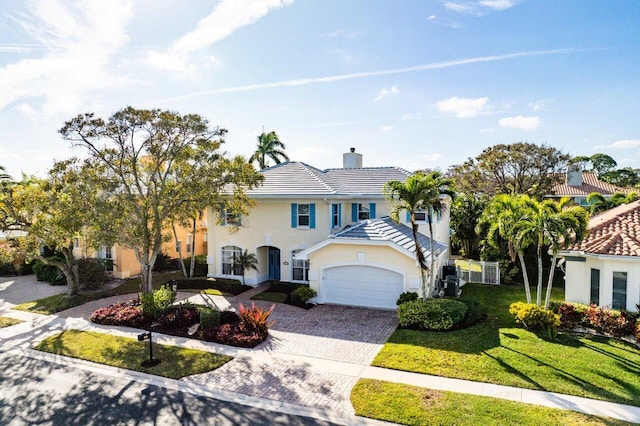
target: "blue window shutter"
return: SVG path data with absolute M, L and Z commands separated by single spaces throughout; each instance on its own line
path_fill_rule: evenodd
M 406 213 L 406 222 L 409 223 L 410 223 L 411 219 L 411 215 L 409 210 L 407 210 Z
M 352 222 L 358 222 L 358 204 L 356 203 L 352 203 Z
M 370 219 L 376 218 L 376 205 L 375 203 L 371 203 L 369 204 L 370 214 Z
M 291 206 L 291 227 L 293 228 L 297 228 L 297 209 L 297 205 L 296 203 L 292 203 Z
M 341 204 L 337 204 L 338 214 L 338 227 L 339 227 L 343 226 L 341 224 L 342 221 L 341 216 Z
M 310 226 L 308 226 L 312 229 L 315 229 L 315 203 L 311 203 L 309 206 L 310 216 Z

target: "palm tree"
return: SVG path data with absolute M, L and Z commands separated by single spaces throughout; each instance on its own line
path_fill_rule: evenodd
M 556 264 L 558 251 L 569 246 L 569 245 L 580 241 L 588 234 L 588 228 L 589 214 L 584 208 L 575 206 L 564 209 L 560 206 L 561 210 L 556 213 L 555 228 L 550 231 L 550 248 L 552 253 L 552 257 L 545 298 L 544 309 L 548 309 Z
M 443 214 L 446 210 L 446 205 L 442 200 L 443 195 L 449 195 L 452 199 L 454 194 L 451 188 L 453 183 L 450 179 L 442 177 L 441 172 L 433 172 L 429 173 L 419 172 L 409 177 L 405 182 L 396 180 L 387 182 L 384 187 L 385 197 L 394 204 L 390 215 L 393 220 L 399 223 L 399 216 L 401 211 L 406 209 L 409 213 L 415 247 L 416 259 L 420 268 L 423 294 L 423 299 L 430 297 L 435 286 L 435 275 L 433 271 L 435 263 L 433 233 L 433 214 Z M 426 260 L 418 239 L 418 225 L 415 218 L 415 213 L 420 210 L 425 210 L 430 233 L 430 268 L 426 264 Z M 430 282 L 427 289 L 425 270 L 430 270 Z
M 517 238 L 519 229 L 518 223 L 526 217 L 526 207 L 530 199 L 527 195 L 514 195 L 500 194 L 495 197 L 487 207 L 483 213 L 479 226 L 485 223 L 489 225 L 486 240 L 488 244 L 498 249 L 502 240 L 506 241 L 509 254 L 512 262 L 517 258 L 519 259 L 523 276 L 525 292 L 527 303 L 531 303 L 531 295 L 529 279 L 524 256 L 524 251 L 530 244 L 529 240 Z
M 632 192 L 626 195 L 622 193 L 615 193 L 608 199 L 604 197 L 601 193 L 595 192 L 591 192 L 586 198 L 587 203 L 590 205 L 590 210 L 591 214 L 597 214 L 621 205 L 630 203 L 638 199 L 638 193 Z
M 477 259 L 479 254 L 479 245 L 480 239 L 476 228 L 487 203 L 484 199 L 472 194 L 458 194 L 456 199 L 451 208 L 451 228 L 453 232 L 451 239 L 453 244 L 459 247 L 460 253 L 470 259 Z
M 256 150 L 249 160 L 252 163 L 257 160 L 260 170 L 268 167 L 267 157 L 275 161 L 276 164 L 280 164 L 282 160 L 290 160 L 285 152 L 285 145 L 280 141 L 278 136 L 274 130 L 268 133 L 263 133 L 257 137 L 258 142 Z
M 249 253 L 246 248 L 242 253 L 234 258 L 234 270 L 237 268 L 241 269 L 242 280 L 242 284 L 245 285 L 245 270 L 252 269 L 258 272 L 258 261 L 256 255 L 253 253 Z

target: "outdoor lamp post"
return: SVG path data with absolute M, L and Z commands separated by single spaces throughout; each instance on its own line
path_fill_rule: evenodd
M 142 362 L 141 364 L 144 368 L 148 368 L 160 364 L 161 360 L 156 358 L 154 360 L 153 356 L 152 333 L 151 330 L 147 332 L 141 333 L 137 336 L 139 342 L 140 341 L 149 340 L 149 359 Z

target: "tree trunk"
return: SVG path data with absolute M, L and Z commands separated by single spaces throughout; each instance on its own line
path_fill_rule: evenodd
M 536 303 L 539 307 L 542 303 L 541 297 L 542 295 L 542 284 L 543 276 L 542 253 L 542 245 L 538 245 L 537 250 L 537 263 L 538 269 Z
M 518 258 L 519 258 L 522 270 L 526 297 L 527 303 L 530 304 L 531 302 L 531 293 L 529 281 L 528 274 L 524 258 L 522 251 L 518 251 Z
M 69 265 L 69 260 L 68 260 L 64 250 L 62 250 L 65 257 L 66 262 L 55 261 L 51 261 L 46 258 L 42 256 L 38 256 L 39 260 L 46 265 L 53 266 L 57 267 L 63 274 L 67 282 L 67 296 L 73 296 L 77 294 L 79 288 L 77 276 L 78 277 L 77 271 L 75 275 L 71 267 Z M 77 270 L 77 263 L 75 266 L 76 270 Z
M 427 287 L 426 277 L 424 272 L 426 267 L 425 262 L 424 255 L 422 252 L 421 247 L 418 240 L 418 226 L 415 222 L 414 215 L 412 211 L 410 217 L 412 226 L 412 230 L 414 242 L 416 253 L 416 259 L 419 265 L 421 277 L 422 295 L 423 300 L 427 299 L 429 293 Z
M 153 292 L 152 270 L 152 266 L 148 263 L 141 263 L 141 291 L 144 293 Z
M 178 238 L 176 229 L 175 224 L 172 223 L 172 228 L 179 259 L 179 263 L 184 276 L 184 277 L 188 277 L 189 276 L 187 273 L 186 268 L 182 254 L 182 244 L 178 245 Z
M 555 269 L 555 267 L 557 259 L 557 255 L 554 250 L 552 257 L 549 276 L 548 281 L 544 305 L 544 309 L 547 310 L 549 305 L 551 294 L 551 290 L 552 288 Z
M 197 216 L 193 218 L 192 236 L 191 247 L 191 253 L 190 266 L 189 277 L 193 277 L 194 273 L 195 265 L 195 250 L 196 234 L 196 230 Z
M 431 214 L 428 214 L 428 218 L 430 245 L 430 272 L 429 293 L 429 297 L 431 297 L 433 292 L 435 288 L 435 278 L 434 269 L 435 265 L 434 246 L 433 230 L 432 223 L 432 219 Z

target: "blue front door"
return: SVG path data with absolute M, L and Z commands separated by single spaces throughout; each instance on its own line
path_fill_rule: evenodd
M 280 249 L 269 247 L 269 280 L 280 280 Z

